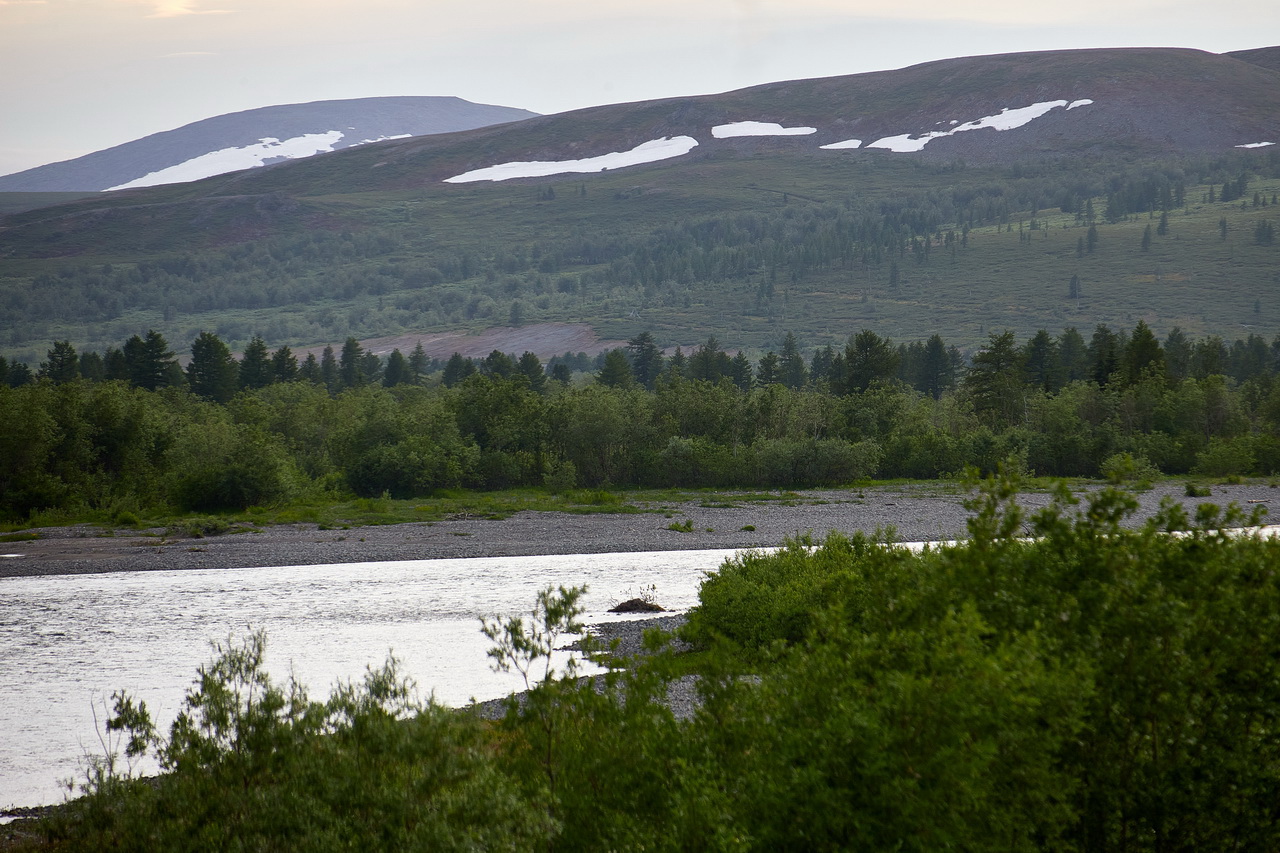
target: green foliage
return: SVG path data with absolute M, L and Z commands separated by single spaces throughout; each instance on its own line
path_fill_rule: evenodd
M 685 849 L 1110 850 L 1271 849 L 1280 835 L 1274 808 L 1280 733 L 1280 542 L 1226 530 L 1262 517 L 1205 504 L 1192 519 L 1173 501 L 1137 530 L 1123 524 L 1138 504 L 1130 493 L 1104 488 L 1081 507 L 1063 486 L 1030 517 L 1015 504 L 1018 482 L 1004 475 L 986 479 L 970 501 L 969 540 L 916 552 L 862 537 L 795 538 L 774 554 L 745 552 L 706 577 L 684 633 L 698 644 L 698 706 L 678 719 L 665 700 L 687 666 L 674 657 L 658 631 L 646 635 L 644 654 L 625 663 L 588 641 L 585 652 L 608 669 L 596 679 L 576 679 L 576 662 L 552 659 L 569 635 L 581 633 L 581 588 L 544 589 L 529 615 L 482 621 L 495 668 L 521 673 L 527 689 L 494 725 L 418 702 L 393 660 L 320 704 L 295 683 L 276 685 L 264 674 L 262 634 L 216 646 L 167 737 L 159 736 L 144 705 L 118 693 L 109 723 L 117 748 L 88 769 L 84 795 L 42 825 L 50 841 L 70 849 Z M 151 750 L 167 772 L 150 783 L 133 779 L 131 762 Z
M 166 772 L 153 782 L 132 778 L 112 753 L 89 771 L 80 796 L 42 826 L 49 841 L 75 849 L 243 849 L 340 850 L 367 845 L 383 849 L 458 850 L 524 850 L 546 841 L 551 828 L 546 818 L 522 798 L 512 780 L 495 767 L 492 753 L 477 722 L 434 705 L 419 706 L 394 659 L 367 673 L 362 683 L 338 685 L 327 702 L 312 701 L 296 681 L 279 686 L 264 671 L 265 637 L 259 632 L 242 640 L 215 644 L 215 659 L 202 669 L 167 737 L 158 735 L 144 703 L 116 693 L 108 729 L 124 733 L 129 759 L 153 750 Z

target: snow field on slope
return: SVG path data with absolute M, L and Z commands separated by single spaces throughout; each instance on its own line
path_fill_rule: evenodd
M 686 154 L 699 144 L 696 140 L 688 135 L 651 140 L 624 152 L 616 152 L 583 159 L 558 161 L 519 161 L 500 164 L 470 171 L 445 179 L 445 183 L 460 183 L 480 181 L 502 181 L 516 178 L 539 177 L 570 173 L 593 173 L 668 159 Z
M 319 153 L 331 152 L 344 136 L 342 131 L 332 130 L 322 133 L 305 134 L 282 141 L 273 137 L 266 137 L 251 145 L 216 150 L 119 185 L 108 188 L 103 192 L 194 181 L 230 172 L 259 167 L 269 160 L 306 158 Z M 407 138 L 411 134 L 400 134 L 359 141 L 347 147 L 385 140 Z

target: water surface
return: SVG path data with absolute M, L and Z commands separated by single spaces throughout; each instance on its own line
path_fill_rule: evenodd
M 0 807 L 48 804 L 63 799 L 57 780 L 77 776 L 85 754 L 102 755 L 100 736 L 110 692 L 123 688 L 146 702 L 156 720 L 167 729 L 200 665 L 212 659 L 210 641 L 244 637 L 253 628 L 267 631 L 267 667 L 279 681 L 293 674 L 321 699 L 337 680 L 359 680 L 368 666 L 379 666 L 392 650 L 423 695 L 452 706 L 502 696 L 523 686 L 517 676 L 492 673 L 485 654 L 490 644 L 479 631 L 479 617 L 527 612 L 539 590 L 549 585 L 587 585 L 587 621 L 608 621 L 607 607 L 654 585 L 658 602 L 671 611 L 693 606 L 701 577 L 736 552 L 718 550 L 433 560 L 288 567 L 114 573 L 0 579 Z

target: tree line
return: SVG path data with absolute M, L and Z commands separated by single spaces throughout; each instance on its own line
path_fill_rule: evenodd
M 187 511 L 238 509 L 325 493 L 409 497 L 449 488 L 652 486 L 784 488 L 848 483 L 870 477 L 945 478 L 971 465 L 987 472 L 1006 459 L 1040 475 L 1099 477 L 1121 471 L 1232 476 L 1280 473 L 1280 343 L 1254 335 L 1230 345 L 1214 337 L 1192 341 L 1175 328 L 1162 342 L 1141 322 L 1130 331 L 1097 327 L 1087 342 L 1074 328 L 1017 341 L 1012 332 L 996 333 L 966 361 L 939 338 L 897 345 L 869 330 L 857 332 L 842 349 L 822 348 L 805 358 L 793 339 L 753 363 L 740 352 L 731 357 L 711 339 L 688 354 L 665 354 L 650 333 L 640 333 L 626 347 L 601 354 L 594 374 L 569 374 L 564 360 L 550 371 L 531 353 L 431 363 L 419 352 L 380 359 L 355 342 L 298 366 L 286 346 L 272 352 L 260 341 L 237 361 L 214 335 L 200 335 L 186 369 L 179 367 L 162 335 L 151 331 L 90 364 L 118 365 L 95 382 L 70 343 L 57 343 L 28 382 L 0 388 L 0 511 L 13 520 L 41 511 L 100 512 L 166 507 Z

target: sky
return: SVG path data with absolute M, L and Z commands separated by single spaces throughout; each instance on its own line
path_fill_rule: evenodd
M 1280 44 L 1280 1 L 1262 0 L 1073 0 L 1047 3 L 1030 0 L 912 0 L 892 3 L 885 0 L 0 0 L 0 175 L 61 161 L 217 115 L 276 104 L 394 95 L 444 95 L 550 113 L 603 104 L 721 92 L 766 82 L 886 70 L 949 57 L 1022 51 L 1100 47 L 1185 47 L 1220 52 Z

